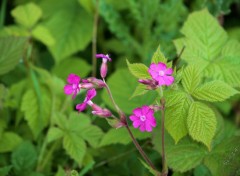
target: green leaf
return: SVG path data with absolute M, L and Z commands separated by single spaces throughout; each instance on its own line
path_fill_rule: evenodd
M 187 43 L 186 48 L 188 50 L 185 50 L 182 56 L 186 61 L 201 59 L 206 61 L 210 61 L 216 59 L 222 47 L 225 43 L 227 40 L 227 35 L 223 28 L 219 25 L 218 21 L 205 9 L 200 11 L 192 13 L 188 18 L 183 27 L 181 31 L 186 37 L 193 46 L 189 49 L 189 43 Z M 190 58 L 190 56 L 188 52 L 192 52 L 192 58 Z M 180 48 L 177 49 L 180 50 Z
M 199 84 L 200 84 L 201 80 L 201 70 L 195 65 L 189 65 L 191 66 L 187 66 L 184 70 L 183 73 L 182 84 L 185 90 L 189 92 L 189 93 L 193 93 Z
M 24 117 L 28 123 L 33 133 L 35 138 L 39 135 L 42 130 L 47 126 L 49 121 L 51 108 L 51 100 L 48 91 L 41 89 L 41 97 L 43 101 L 44 99 L 44 103 L 41 102 L 38 98 L 35 92 L 31 89 L 24 94 L 22 101 L 21 108 L 21 109 L 24 113 Z
M 10 37 L 6 37 L 4 38 L 0 38 L 0 75 L 4 74 L 10 71 L 15 68 L 15 67 L 19 62 L 19 61 L 23 56 L 23 54 L 26 42 L 27 41 L 26 38 L 20 37 L 22 38 Z
M 66 80 L 69 74 L 72 73 L 76 74 L 82 77 L 86 77 L 89 73 L 91 71 L 91 67 L 84 59 L 80 58 L 79 58 L 73 57 L 75 58 L 68 58 L 60 62 L 59 64 L 55 65 L 52 71 L 56 75 L 64 80 Z M 82 69 L 79 69 L 80 68 Z
M 37 160 L 37 152 L 33 145 L 29 142 L 25 142 L 21 144 L 12 154 L 11 160 L 13 165 L 14 169 L 19 172 L 22 171 L 31 171 L 35 167 Z
M 82 138 L 86 140 L 91 146 L 96 148 L 97 147 L 98 147 L 103 136 L 103 132 L 102 131 L 99 127 L 91 125 L 92 126 L 89 126 L 83 129 L 81 134 Z
M 167 60 L 161 51 L 161 49 L 159 45 L 156 51 L 155 50 L 153 57 L 152 55 L 151 63 L 156 63 L 156 64 L 160 62 L 167 63 Z
M 187 139 L 185 139 L 176 145 L 167 145 L 166 148 L 166 159 L 169 167 L 173 169 L 175 171 L 185 172 L 194 168 L 200 164 L 205 156 L 206 152 L 203 148 L 195 143 L 193 143 L 189 140 Z
M 139 63 L 135 63 L 133 64 L 129 63 L 128 59 L 127 62 L 128 68 L 133 75 L 137 78 L 141 78 L 142 79 L 147 78 L 151 78 L 150 74 L 148 72 L 148 67 L 146 65 Z
M 188 132 L 186 124 L 189 107 L 191 103 L 191 101 L 188 97 L 187 94 L 181 91 L 169 91 L 169 94 L 171 94 L 171 96 L 166 96 L 166 105 L 168 105 L 166 109 L 165 116 L 166 116 L 165 121 L 165 126 L 171 136 L 172 136 L 175 141 L 175 143 L 179 143 L 177 142 L 186 135 L 187 135 Z
M 114 98 L 116 102 L 122 110 L 126 113 L 130 114 L 134 108 L 147 104 L 146 105 L 152 104 L 158 94 L 154 91 L 148 91 L 145 95 L 136 97 L 130 100 L 129 99 L 133 93 L 138 83 L 134 77 L 130 76 L 128 69 L 118 69 L 115 73 L 110 76 L 107 82 L 110 88 Z M 114 109 L 114 107 L 111 102 L 107 93 L 105 89 L 102 94 L 102 97 L 105 103 L 113 109 Z
M 63 137 L 64 134 L 62 130 L 56 127 L 51 127 L 48 132 L 47 135 L 47 142 L 49 143 L 62 137 Z
M 0 137 L 0 153 L 3 153 L 12 151 L 22 142 L 22 138 L 17 134 L 12 132 L 4 132 Z
M 44 44 L 48 46 L 51 46 L 55 44 L 55 41 L 52 35 L 47 28 L 41 25 L 37 25 L 33 30 L 32 33 L 33 37 L 38 40 Z
M 92 36 L 93 22 L 92 16 L 85 11 L 85 10 L 81 8 L 80 4 L 76 1 L 69 1 L 69 6 L 67 6 L 61 10 L 57 11 L 57 13 L 54 13 L 44 25 L 50 32 L 53 36 L 56 41 L 54 45 L 48 47 L 50 51 L 54 57 L 56 62 L 58 63 L 65 58 L 77 52 L 85 49 L 91 40 Z M 63 18 L 65 19 L 63 24 Z
M 207 146 L 210 151 L 211 149 L 211 143 L 216 131 L 216 127 L 217 123 L 215 115 L 212 109 L 209 108 L 209 107 L 202 103 L 198 102 L 193 102 L 190 107 L 187 119 L 187 124 L 188 130 L 190 135 L 194 140 L 199 141 L 203 143 Z
M 149 90 L 146 89 L 146 85 L 140 84 L 138 84 L 135 90 L 132 95 L 129 99 L 131 99 L 137 96 L 143 95 L 149 91 Z
M 84 9 L 90 13 L 94 13 L 95 8 L 94 5 L 93 1 L 85 0 L 78 0 L 78 1 L 84 8 Z
M 118 128 L 120 129 L 110 129 L 103 137 L 101 141 L 100 146 L 104 146 L 112 144 L 128 144 L 132 141 L 129 134 L 128 135 L 127 129 L 123 128 Z M 132 127 L 130 127 L 131 130 L 135 138 L 141 140 L 141 139 L 145 139 L 151 136 L 151 134 L 149 133 L 143 133 L 138 129 L 136 129 Z
M 231 87 L 227 84 L 221 81 L 211 81 L 199 87 L 193 92 L 193 96 L 201 100 L 204 100 L 212 102 L 221 101 L 223 101 L 236 94 L 239 93 L 239 92 Z
M 80 165 L 86 152 L 86 145 L 84 141 L 80 136 L 75 133 L 67 133 L 64 135 L 63 146 L 66 151 L 70 156 L 70 157 L 76 161 L 77 161 Z
M 42 16 L 42 12 L 40 8 L 34 3 L 33 4 L 32 2 L 25 5 L 21 5 L 16 7 L 16 8 L 11 11 L 12 16 L 15 18 L 16 22 L 30 29 L 30 28 L 34 26 L 41 17 Z
M 145 168 L 149 170 L 149 172 L 155 176 L 158 176 L 160 173 L 152 168 L 146 163 L 144 161 L 140 159 L 139 159 L 142 164 Z
M 56 174 L 54 175 L 57 176 L 66 176 L 65 170 L 60 166 L 58 166 L 58 170 Z
M 5 166 L 0 168 L 0 175 L 3 176 L 8 176 L 10 171 L 11 171 L 11 170 L 13 166 L 11 165 L 9 166 Z

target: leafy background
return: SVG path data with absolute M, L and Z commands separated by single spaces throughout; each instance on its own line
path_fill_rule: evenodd
M 99 0 L 99 4 L 95 0 L 16 0 L 12 1 L 5 0 L 1 2 L 0 35 L 0 168 L 0 175 L 9 176 L 29 175 L 34 176 L 59 176 L 70 175 L 71 170 L 77 170 L 78 175 L 150 175 L 149 171 L 144 166 L 125 129 L 112 129 L 105 120 L 91 115 L 90 111 L 78 114 L 74 108 L 76 104 L 82 101 L 85 93 L 81 92 L 74 101 L 63 94 L 63 87 L 66 83 L 66 78 L 69 73 L 75 73 L 84 78 L 91 75 L 92 63 L 91 51 L 94 15 L 98 4 L 99 14 L 99 19 L 97 35 L 97 53 L 110 53 L 113 61 L 110 65 L 107 81 L 119 106 L 129 115 L 135 107 L 155 102 L 157 92 L 150 91 L 143 95 L 142 87 L 138 85 L 136 77 L 143 77 L 144 71 L 141 66 L 132 63 L 143 63 L 148 66 L 151 61 L 173 61 L 173 65 L 177 65 L 175 73 L 176 81 L 172 88 L 164 90 L 167 102 L 166 117 L 166 152 L 167 162 L 170 169 L 169 175 L 180 176 L 240 175 L 240 134 L 239 127 L 240 123 L 239 100 L 240 74 L 240 21 L 240 2 L 236 0 L 223 0 L 210 1 L 196 0 L 192 1 L 174 0 L 163 1 L 127 0 L 118 1 L 112 0 Z M 161 170 L 161 154 L 160 114 L 156 113 L 158 124 L 157 128 L 151 133 L 141 133 L 136 129 L 132 129 L 134 134 L 159 170 Z M 114 111 L 105 91 L 100 90 L 94 101 Z M 177 56 L 185 45 L 185 49 L 180 60 L 176 61 Z M 125 59 L 129 61 L 128 67 Z

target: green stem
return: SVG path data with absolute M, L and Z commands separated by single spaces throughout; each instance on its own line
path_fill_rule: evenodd
M 97 43 L 97 29 L 98 25 L 99 11 L 99 0 L 96 0 L 96 8 L 94 18 L 94 24 L 93 28 L 92 41 L 92 76 L 95 77 L 96 77 L 96 71 L 97 63 L 96 56 L 97 50 L 96 52 L 97 48 L 96 50 L 97 45 L 96 47 Z
M 7 0 L 3 0 L 1 6 L 0 21 L 0 29 L 2 29 L 4 27 L 5 19 L 6 10 Z

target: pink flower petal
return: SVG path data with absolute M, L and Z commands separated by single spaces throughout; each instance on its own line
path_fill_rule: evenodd
M 134 128 L 138 128 L 139 126 L 143 124 L 143 122 L 141 120 L 137 120 L 133 122 L 133 126 Z
M 92 98 L 96 96 L 96 90 L 95 89 L 91 89 L 87 91 L 87 96 L 86 94 L 87 100 L 87 101 L 92 99 Z
M 69 74 L 68 79 L 67 77 L 67 82 L 70 84 L 79 84 L 79 83 L 81 79 L 78 75 L 73 74 Z
M 142 107 L 142 113 L 143 115 L 147 115 L 147 114 L 150 109 L 148 106 L 144 105 Z
M 148 112 L 146 114 L 147 119 L 153 117 L 154 113 L 154 110 L 149 108 Z
M 142 116 L 142 109 L 141 108 L 137 108 L 133 110 L 133 113 L 137 116 L 139 117 Z
M 169 75 L 173 74 L 173 69 L 171 68 L 169 68 L 164 71 L 166 75 L 167 74 Z
M 169 86 L 170 85 L 174 82 L 174 77 L 172 76 L 165 76 L 163 77 L 165 84 L 165 85 Z
M 153 117 L 149 118 L 148 117 L 147 121 L 152 127 L 156 127 L 156 119 Z
M 87 106 L 86 102 L 82 102 L 84 103 L 78 104 L 76 105 L 76 109 L 81 112 L 81 111 L 85 110 Z
M 141 129 L 139 130 L 143 132 L 146 131 L 145 127 L 145 123 L 142 123 L 139 129 Z
M 64 93 L 68 95 L 72 94 L 74 91 L 72 87 L 72 85 L 65 85 L 64 88 Z
M 134 121 L 139 120 L 139 117 L 135 116 L 136 115 L 132 115 L 129 117 L 131 121 Z
M 168 67 L 165 66 L 167 65 L 161 62 L 159 62 L 158 65 L 158 71 L 166 71 L 164 70 Z
M 145 127 L 146 131 L 151 132 L 152 131 L 152 127 L 151 124 L 146 122 L 145 125 Z
M 156 78 L 155 79 L 158 83 L 159 86 L 165 85 L 165 81 L 163 76 L 159 76 Z

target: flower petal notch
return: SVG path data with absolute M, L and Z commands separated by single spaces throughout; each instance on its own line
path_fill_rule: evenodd
M 162 85 L 170 86 L 174 81 L 174 77 L 170 75 L 174 74 L 173 73 L 173 69 L 171 68 L 167 68 L 166 64 L 161 62 L 157 63 L 158 64 L 153 63 L 151 64 L 149 69 L 148 70 L 148 71 L 151 76 L 153 80 L 157 81 L 159 86 L 164 86 Z
M 138 128 L 141 130 L 139 131 L 145 132 L 143 131 L 151 132 L 154 127 L 156 127 L 156 120 L 154 116 L 154 110 L 149 107 L 149 106 L 144 105 L 141 107 L 137 108 L 133 110 L 133 114 L 130 116 L 130 120 L 133 122 L 133 126 L 134 128 Z
M 64 86 L 64 93 L 68 95 L 74 94 L 72 96 L 73 100 L 74 99 L 79 91 L 80 91 L 80 85 L 79 85 L 81 78 L 77 75 L 73 74 L 69 74 L 68 78 L 67 79 L 68 84 Z

